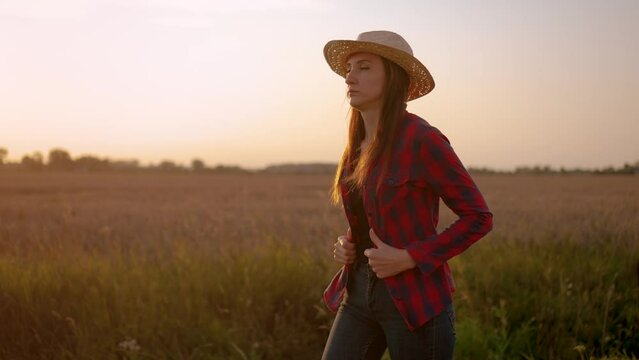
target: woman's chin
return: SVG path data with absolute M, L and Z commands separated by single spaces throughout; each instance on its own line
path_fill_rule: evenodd
M 349 102 L 351 107 L 361 112 L 373 109 L 376 107 L 380 107 L 381 109 L 381 105 L 379 101 L 371 101 L 369 100 L 363 101 L 363 99 L 359 99 L 357 97 L 353 98 L 349 98 Z
M 351 98 L 349 102 L 350 102 L 350 106 L 356 109 L 361 111 L 365 108 L 364 104 L 356 99 Z

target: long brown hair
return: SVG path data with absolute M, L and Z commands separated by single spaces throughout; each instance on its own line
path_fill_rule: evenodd
M 366 134 L 363 119 L 360 112 L 356 109 L 351 107 L 348 139 L 348 143 L 339 162 L 331 191 L 331 202 L 336 205 L 340 203 L 340 181 L 342 172 L 345 166 L 357 160 L 357 165 L 352 173 L 343 179 L 350 189 L 361 189 L 369 170 L 377 160 L 381 160 L 383 175 L 387 170 L 393 144 L 398 128 L 398 124 L 405 111 L 409 84 L 409 77 L 403 69 L 391 61 L 382 57 L 385 74 L 385 82 L 383 92 L 383 102 L 380 117 L 375 136 L 363 152 L 357 158 L 356 154 Z M 379 187 L 381 176 L 375 186 Z

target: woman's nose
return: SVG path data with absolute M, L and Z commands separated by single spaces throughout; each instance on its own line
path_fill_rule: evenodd
M 350 71 L 349 73 L 348 71 L 345 77 L 345 83 L 349 85 L 354 83 L 355 81 L 353 75 L 352 76 L 353 72 L 354 71 Z

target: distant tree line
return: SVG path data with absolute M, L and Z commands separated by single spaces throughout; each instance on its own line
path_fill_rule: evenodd
M 190 166 L 183 166 L 171 160 L 164 160 L 156 164 L 152 164 L 144 166 L 136 159 L 124 160 L 114 160 L 106 158 L 101 158 L 91 155 L 82 155 L 73 159 L 67 150 L 60 148 L 55 148 L 50 150 L 46 159 L 41 152 L 33 152 L 32 154 L 24 155 L 19 162 L 9 162 L 7 159 L 8 151 L 4 148 L 0 148 L 0 169 L 7 170 L 40 171 L 62 171 L 85 172 L 169 172 L 234 173 L 248 173 L 249 171 L 238 166 L 220 165 L 212 167 L 208 167 L 202 159 L 192 159 Z
M 8 149 L 0 147 L 0 170 L 35 171 L 62 171 L 85 172 L 168 172 L 223 173 L 235 173 L 300 174 L 334 174 L 338 165 L 334 163 L 291 163 L 271 165 L 259 170 L 250 170 L 232 165 L 217 165 L 213 167 L 208 167 L 202 159 L 192 159 L 190 166 L 185 166 L 170 160 L 163 160 L 157 164 L 141 165 L 137 159 L 123 160 L 115 160 L 88 155 L 72 158 L 67 150 L 60 148 L 51 149 L 46 158 L 38 151 L 23 156 L 19 162 L 8 162 Z M 639 175 L 639 160 L 633 164 L 627 163 L 617 168 L 610 166 L 599 169 L 565 168 L 566 167 L 555 168 L 548 166 L 525 166 L 517 167 L 513 170 L 497 170 L 485 167 L 468 167 L 469 172 L 476 174 L 527 174 L 531 175 L 540 174 L 616 174 Z
M 469 172 L 479 174 L 525 174 L 529 175 L 544 174 L 607 174 L 634 175 L 639 175 L 639 160 L 633 164 L 626 163 L 622 166 L 616 168 L 612 166 L 597 169 L 569 168 L 564 167 L 554 168 L 548 165 L 540 166 L 521 166 L 517 167 L 513 170 L 501 171 L 483 167 L 468 167 Z

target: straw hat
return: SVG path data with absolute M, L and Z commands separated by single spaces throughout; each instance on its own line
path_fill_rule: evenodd
M 363 52 L 372 53 L 383 57 L 395 63 L 405 70 L 409 76 L 410 82 L 407 101 L 413 100 L 429 93 L 435 86 L 433 78 L 426 67 L 417 59 L 413 55 L 412 49 L 406 41 L 398 34 L 388 31 L 372 31 L 359 34 L 356 40 L 333 40 L 328 42 L 324 48 L 324 55 L 326 60 L 333 71 L 343 77 L 346 77 L 346 61 L 349 55 L 358 52 Z

